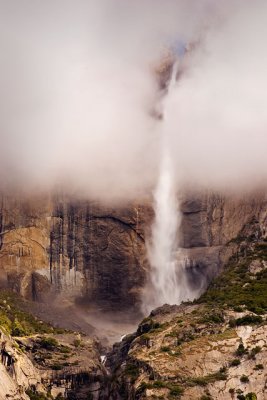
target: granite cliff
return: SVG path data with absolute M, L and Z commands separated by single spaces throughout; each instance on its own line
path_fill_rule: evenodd
M 75 200 L 63 195 L 43 196 L 32 198 L 2 195 L 0 214 L 0 263 L 1 275 L 11 289 L 28 299 L 41 301 L 52 294 L 63 293 L 74 301 L 98 306 L 105 310 L 126 310 L 139 308 L 141 296 L 149 271 L 145 241 L 149 236 L 154 213 L 148 203 L 125 204 L 119 207 L 103 205 L 85 200 Z M 235 240 L 245 228 L 253 225 L 256 220 L 260 225 L 265 217 L 266 204 L 263 196 L 259 195 L 242 198 L 228 197 L 212 194 L 198 195 L 190 193 L 184 197 L 181 203 L 183 218 L 180 235 L 180 245 L 188 261 L 188 273 L 192 286 L 201 292 L 227 261 L 235 249 Z
M 0 217 L 1 224 L 0 265 L 3 279 L 7 278 L 8 286 L 27 299 L 42 300 L 51 292 L 65 294 L 69 297 L 80 301 L 93 303 L 107 310 L 136 308 L 140 302 L 139 293 L 145 282 L 147 267 L 145 244 L 145 229 L 150 223 L 146 222 L 151 216 L 151 212 L 148 207 L 133 204 L 121 207 L 100 206 L 93 202 L 73 200 L 63 197 L 26 199 L 25 200 L 3 196 Z

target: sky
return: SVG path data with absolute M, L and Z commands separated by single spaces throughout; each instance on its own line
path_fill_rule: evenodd
M 168 130 L 168 139 L 175 170 L 177 189 L 188 185 L 219 190 L 252 188 L 265 183 L 267 176 L 267 114 L 265 109 L 267 102 L 266 80 L 267 62 L 267 2 L 262 0 L 249 1 L 183 0 L 137 0 L 133 1 L 111 0 L 45 0 L 0 0 L 0 186 L 11 185 L 25 188 L 50 190 L 61 184 L 69 191 L 97 198 L 134 198 L 148 194 L 156 185 L 161 156 L 162 131 Z M 176 47 L 177 43 L 187 46 L 194 44 L 194 49 L 183 56 L 184 72 L 166 101 L 163 120 L 154 119 L 153 114 L 163 94 L 159 90 L 155 70 L 168 51 Z

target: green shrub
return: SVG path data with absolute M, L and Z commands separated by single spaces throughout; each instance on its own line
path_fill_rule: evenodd
M 177 338 L 176 345 L 179 346 L 183 343 L 186 342 L 188 342 L 192 341 L 196 338 L 195 337 L 191 331 L 185 331 Z
M 169 352 L 170 351 L 170 347 L 168 346 L 163 346 L 159 349 L 163 352 Z
M 15 319 L 12 324 L 12 328 L 11 332 L 12 336 L 27 336 L 25 335 L 29 334 L 19 321 L 15 318 Z
M 53 349 L 58 348 L 59 344 L 57 340 L 55 338 L 49 337 L 43 337 L 40 341 L 40 346 L 48 350 L 55 350 Z
M 57 371 L 62 370 L 63 369 L 63 365 L 56 363 L 58 364 L 51 365 L 51 369 Z
M 166 382 L 158 380 L 151 383 L 142 382 L 139 386 L 138 388 L 138 392 L 140 390 L 141 392 L 145 390 L 146 389 L 159 389 L 164 388 L 169 389 L 169 396 L 170 394 L 171 398 L 176 397 L 180 397 L 182 394 L 184 390 L 179 386 L 177 384 L 173 384 Z
M 224 317 L 222 313 L 216 312 L 214 313 L 208 314 L 206 315 L 197 322 L 202 323 L 213 323 L 218 324 L 224 322 Z
M 143 320 L 141 323 L 138 328 L 138 332 L 141 333 L 141 334 L 150 332 L 151 333 L 157 331 L 163 330 L 163 328 L 164 326 L 160 324 L 160 323 L 153 320 L 153 319 L 149 317 L 144 319 Z
M 227 376 L 226 367 L 222 367 L 219 371 L 202 377 L 197 377 L 191 378 L 189 379 L 189 383 L 201 386 L 206 386 L 211 383 L 222 380 L 227 380 Z
M 0 327 L 3 328 L 6 332 L 6 333 L 10 334 L 11 332 L 12 327 L 12 323 L 11 321 L 6 314 L 6 313 L 1 310 L 0 311 Z
M 239 359 L 235 359 L 230 362 L 230 366 L 233 367 L 240 365 L 240 363 L 241 363 Z
M 259 353 L 261 352 L 261 347 L 259 346 L 254 347 L 256 348 L 251 349 L 250 353 L 248 357 L 250 359 L 255 359 L 255 356 Z
M 73 342 L 74 347 L 78 348 L 79 346 L 80 348 L 82 341 L 81 343 L 81 339 L 75 339 Z
M 210 285 L 208 289 L 197 301 L 197 303 L 205 303 L 214 307 L 233 308 L 238 311 L 244 307 L 248 310 L 258 314 L 262 314 L 267 311 L 267 298 L 266 294 L 267 290 L 267 269 L 265 269 L 256 274 L 255 279 L 252 280 L 248 269 L 250 264 L 253 259 L 258 259 L 267 260 L 267 253 L 266 249 L 259 254 L 256 248 L 255 250 L 247 251 L 247 256 L 243 258 L 239 255 L 239 260 L 232 258 L 222 272 Z M 249 324 L 260 323 L 260 320 L 240 321 L 238 322 L 242 324 Z M 249 283 L 249 285 L 244 284 Z
M 137 365 L 131 363 L 127 363 L 125 370 L 125 374 L 131 377 L 132 379 L 132 381 L 134 381 L 138 378 L 139 374 L 139 370 L 138 366 L 135 366 Z
M 245 396 L 245 400 L 257 400 L 257 397 L 255 393 L 251 392 L 249 393 Z
M 69 354 L 71 353 L 71 349 L 67 346 L 61 345 L 59 349 L 60 353 L 65 354 Z
M 244 309 L 240 306 L 237 306 L 233 307 L 233 310 L 236 312 L 242 312 L 243 310 Z
M 243 383 L 248 383 L 249 381 L 249 380 L 248 376 L 244 375 L 243 374 L 240 378 L 240 381 Z
M 223 374 L 227 373 L 227 368 L 228 367 L 224 366 L 223 367 L 222 366 L 217 374 Z
M 29 313 L 21 309 L 25 301 L 18 295 L 8 290 L 0 290 L 0 304 L 2 304 L 0 312 L 0 325 L 9 333 L 13 335 L 20 336 L 42 333 L 62 333 L 66 331 L 59 328 L 54 328 L 50 325 L 44 322 L 37 319 Z
M 152 389 L 165 388 L 167 387 L 165 382 L 157 380 L 152 383 L 143 382 L 139 385 L 138 389 L 142 391 L 146 389 Z
M 27 389 L 26 392 L 27 395 L 29 396 L 30 400 L 48 400 L 48 397 L 43 393 L 38 392 L 33 390 L 34 389 Z
M 236 326 L 247 325 L 251 325 L 258 324 L 262 323 L 263 320 L 261 316 L 257 315 L 246 315 L 243 317 L 239 318 L 235 320 Z
M 156 380 L 157 381 L 153 382 L 152 387 L 157 388 L 164 388 L 166 387 L 166 383 L 162 381 Z
M 183 394 L 184 390 L 180 386 L 176 385 L 168 385 L 168 387 L 170 391 L 171 392 L 169 394 L 173 397 L 179 397 Z
M 206 378 L 208 377 L 193 377 L 195 378 L 190 378 L 189 383 L 193 383 L 191 384 L 201 386 L 206 386 L 210 383 L 209 379 Z
M 256 367 L 255 365 L 254 370 L 263 370 L 264 368 L 263 364 L 256 364 Z
M 152 388 L 149 386 L 151 385 L 145 382 L 141 382 L 137 389 L 138 393 L 142 393 L 148 388 Z
M 238 356 L 242 356 L 248 353 L 248 352 L 247 348 L 246 350 L 243 344 L 242 343 L 240 344 L 239 345 L 235 353 Z

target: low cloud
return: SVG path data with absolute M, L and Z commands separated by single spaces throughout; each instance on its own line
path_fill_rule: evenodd
M 216 188 L 251 186 L 265 181 L 267 173 L 266 149 L 267 145 L 266 81 L 267 57 L 265 45 L 267 6 L 265 1 L 217 1 L 154 0 L 125 2 L 121 0 L 63 1 L 1 0 L 0 29 L 1 62 L 0 67 L 0 178 L 2 186 L 8 184 L 30 188 L 49 189 L 59 184 L 93 197 L 104 198 L 118 197 L 131 198 L 148 193 L 155 186 L 160 162 L 160 137 L 163 124 L 167 124 L 176 172 L 177 185 L 195 185 Z M 165 119 L 159 121 L 153 117 L 153 110 L 158 105 L 159 89 L 153 71 L 167 49 L 191 44 L 198 43 L 194 51 L 187 55 L 186 69 L 166 103 Z

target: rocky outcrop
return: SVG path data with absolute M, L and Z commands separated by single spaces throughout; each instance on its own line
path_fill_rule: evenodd
M 114 370 L 117 380 L 111 389 L 111 399 L 124 399 L 181 398 L 185 400 L 208 399 L 219 400 L 236 399 L 238 394 L 245 396 L 249 393 L 254 393 L 257 400 L 264 400 L 266 396 L 266 363 L 267 355 L 266 348 L 267 338 L 265 325 L 248 325 L 239 327 L 229 328 L 229 321 L 242 315 L 233 312 L 218 314 L 218 320 L 207 319 L 207 309 L 197 306 L 179 306 L 165 311 L 163 307 L 156 315 L 151 315 L 149 320 L 142 322 L 135 338 L 125 340 L 124 345 L 129 349 L 123 363 Z
M 41 377 L 43 384 L 47 391 L 49 390 L 53 398 L 61 397 L 73 400 L 88 400 L 88 398 L 95 400 L 103 399 L 107 398 L 107 374 L 105 368 L 102 363 L 100 355 L 101 347 L 97 341 L 89 337 L 76 333 L 68 332 L 62 332 L 61 334 L 37 335 L 29 337 L 17 338 L 17 341 L 20 347 L 37 368 Z M 38 391 L 37 387 L 33 385 L 34 389 Z
M 45 399 L 52 398 L 66 398 L 72 400 L 88 400 L 88 398 L 93 400 L 108 399 L 108 395 L 107 374 L 100 357 L 100 346 L 95 340 L 78 334 L 70 333 L 54 334 L 46 335 L 42 334 L 25 337 L 19 337 L 13 338 L 1 331 L 0 344 L 0 351 L 1 355 L 0 364 L 0 399 L 5 400 L 8 398 L 11 400 L 28 400 L 31 398 L 40 398 Z
M 13 400 L 29 400 L 26 390 L 32 386 L 35 386 L 38 391 L 43 392 L 45 391 L 44 387 L 41 382 L 41 377 L 38 370 L 34 366 L 28 357 L 18 349 L 18 346 L 13 339 L 2 331 L 0 331 L 0 344 L 1 348 L 0 351 L 1 355 L 0 368 L 0 399 L 5 400 L 8 398 Z
M 237 247 L 236 245 L 242 236 L 246 237 L 259 234 L 263 235 L 267 227 L 266 222 L 267 203 L 263 194 L 258 193 L 241 197 L 233 196 L 224 196 L 212 193 L 198 194 L 190 192 L 186 195 L 181 202 L 181 210 L 183 215 L 180 238 L 180 244 L 188 261 L 188 275 L 193 289 L 199 287 L 203 292 L 207 285 L 221 270 L 235 252 Z
M 260 219 L 245 227 L 246 235 L 239 236 L 236 244 L 236 252 L 222 272 L 198 301 L 178 306 L 165 305 L 151 312 L 149 316 L 142 321 L 135 333 L 123 339 L 121 343 L 114 345 L 113 350 L 108 356 L 107 364 L 112 370 L 116 378 L 110 388 L 111 397 L 115 400 L 123 399 L 181 398 L 187 400 L 203 399 L 223 400 L 240 399 L 246 400 L 253 399 L 264 400 L 267 395 L 266 381 L 267 337 L 266 329 L 267 319 L 267 271 L 266 264 L 267 254 L 266 233 Z
M 0 385 L 0 399 L 3 394 L 5 400 L 9 397 L 15 400 L 38 399 L 47 400 L 52 398 L 49 393 L 56 399 L 65 398 L 71 400 L 106 399 L 105 394 L 108 387 L 106 384 L 107 374 L 101 359 L 104 349 L 98 340 L 93 335 L 92 331 L 89 336 L 76 330 L 80 327 L 74 324 L 76 332 L 58 328 L 31 314 L 34 310 L 31 305 L 38 306 L 36 302 L 25 301 L 19 296 L 9 291 L 0 291 Z M 25 311 L 24 302 L 29 306 L 30 311 Z

